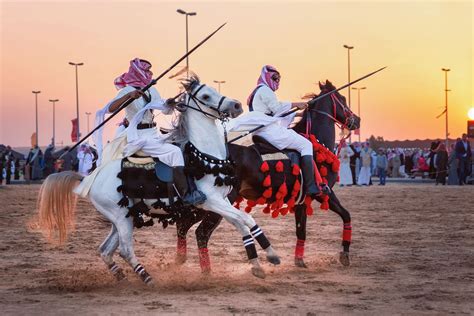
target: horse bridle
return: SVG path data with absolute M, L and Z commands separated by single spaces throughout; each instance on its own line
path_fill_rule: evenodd
M 206 86 L 205 84 L 202 84 L 191 94 L 187 92 L 188 98 L 187 102 L 185 106 L 187 108 L 188 108 L 192 109 L 212 118 L 221 120 L 222 121 L 228 120 L 229 113 L 223 113 L 220 109 L 222 105 L 226 98 L 225 96 L 221 96 L 221 97 L 217 105 L 217 107 L 212 105 L 208 105 L 208 104 L 197 97 L 197 95 L 200 91 L 200 90 Z M 218 116 L 212 114 L 207 112 L 203 111 L 200 105 L 200 104 L 209 108 L 217 112 Z M 189 104 L 191 99 L 192 100 L 193 100 L 195 104 L 196 104 L 198 108 L 193 107 Z
M 316 109 L 309 109 L 308 114 L 310 110 L 311 111 L 324 115 L 332 119 L 339 128 L 344 129 L 346 128 L 349 129 L 352 127 L 355 122 L 355 115 L 349 110 L 345 104 L 343 104 L 335 94 L 331 94 L 330 96 L 333 103 L 333 115 L 330 114 L 326 112 Z M 343 111 L 345 120 L 344 122 L 339 121 L 336 117 L 337 115 L 337 106 L 341 107 Z M 309 113 L 307 120 L 308 122 L 308 117 L 311 121 L 311 117 Z

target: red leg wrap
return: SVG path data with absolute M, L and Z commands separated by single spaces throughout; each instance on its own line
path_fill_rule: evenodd
M 200 248 L 199 251 L 199 255 L 201 270 L 203 273 L 207 273 L 211 271 L 210 260 L 209 254 L 208 252 L 208 248 Z
M 177 254 L 180 255 L 186 255 L 187 251 L 187 244 L 186 239 L 178 237 L 177 242 Z
M 304 255 L 304 250 L 305 240 L 302 240 L 298 239 L 296 244 L 295 253 L 295 258 L 299 259 L 303 259 Z
M 351 242 L 352 232 L 352 228 L 351 223 L 345 223 L 344 225 L 342 238 L 344 242 L 345 241 Z

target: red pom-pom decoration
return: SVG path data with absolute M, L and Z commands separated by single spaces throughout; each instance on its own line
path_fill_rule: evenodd
M 300 168 L 297 164 L 293 164 L 292 167 L 292 173 L 295 177 L 296 176 L 300 174 Z
M 279 214 L 279 210 L 275 210 L 273 211 L 271 216 L 273 217 L 271 218 L 277 218 Z
M 269 171 L 269 166 L 267 161 L 264 161 L 260 167 L 261 172 L 265 173 Z
M 270 206 L 268 203 L 267 206 L 263 209 L 263 213 L 268 214 L 271 212 L 270 207 Z
M 257 200 L 257 204 L 261 205 L 265 204 L 266 200 L 266 198 L 262 197 L 261 197 Z
M 272 187 L 268 188 L 264 191 L 263 196 L 264 198 L 268 199 L 272 197 L 272 188 L 270 188 Z
M 264 180 L 263 182 L 263 186 L 266 187 L 270 187 L 271 185 L 271 179 L 270 175 L 267 175 Z
M 284 168 L 284 165 L 282 161 L 278 161 L 275 166 L 275 170 L 278 172 L 283 172 Z

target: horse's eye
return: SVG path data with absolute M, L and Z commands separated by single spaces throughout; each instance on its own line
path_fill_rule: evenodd
M 209 95 L 205 94 L 205 96 L 204 94 L 202 98 L 204 99 L 202 100 L 209 100 L 210 96 L 209 98 Z

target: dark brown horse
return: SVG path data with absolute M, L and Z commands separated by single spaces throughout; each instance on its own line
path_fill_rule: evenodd
M 335 128 L 336 124 L 352 130 L 359 128 L 361 119 L 353 113 L 346 104 L 345 97 L 336 92 L 317 101 L 313 100 L 319 95 L 315 95 L 309 103 L 309 107 L 303 112 L 302 119 L 292 128 L 299 133 L 313 135 L 322 144 L 332 152 L 335 146 Z M 265 175 L 259 169 L 260 165 L 255 163 L 261 160 L 259 154 L 252 146 L 248 147 L 229 143 L 230 156 L 235 163 L 236 173 L 240 181 L 240 185 L 236 187 L 229 198 L 233 201 L 239 196 L 249 200 L 256 200 L 263 195 L 264 188 L 262 184 Z M 186 235 L 190 227 L 202 219 L 201 223 L 196 231 L 197 240 L 200 253 L 207 253 L 207 245 L 212 232 L 220 222 L 221 218 L 213 213 L 208 212 L 197 218 L 190 218 L 177 224 L 178 236 L 178 261 L 183 262 L 186 257 Z M 332 190 L 327 201 L 330 209 L 341 216 L 343 223 L 343 238 L 342 242 L 343 250 L 340 254 L 340 262 L 347 267 L 350 263 L 349 250 L 351 239 L 351 219 L 350 214 L 341 204 Z M 299 267 L 306 267 L 304 260 L 304 244 L 306 237 L 306 229 L 307 213 L 305 204 L 295 205 L 294 212 L 295 216 L 297 241 L 295 253 L 295 264 Z M 324 162 L 317 162 L 318 168 L 326 167 L 327 172 L 325 176 L 328 186 L 332 188 L 337 181 L 338 173 L 333 171 L 330 165 Z M 327 80 L 324 84 L 320 83 L 321 95 L 336 88 Z M 207 258 L 206 262 L 201 261 L 201 266 L 204 271 L 209 270 L 210 266 Z M 323 202 L 323 198 L 317 198 L 318 202 Z

